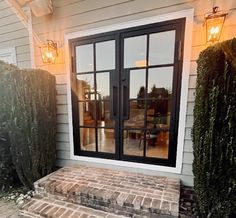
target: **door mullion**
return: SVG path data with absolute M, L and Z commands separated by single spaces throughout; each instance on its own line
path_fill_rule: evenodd
M 118 32 L 115 36 L 116 50 L 115 48 L 116 62 L 116 78 L 117 78 L 116 82 L 118 90 L 117 99 L 117 108 L 118 114 L 115 120 L 115 133 L 116 151 L 116 155 L 117 159 L 121 159 L 123 151 L 123 132 L 122 127 L 121 108 L 121 103 L 120 105 L 121 99 L 120 91 L 121 89 L 121 75 L 122 63 L 122 59 L 121 57 L 122 51 L 121 34 L 119 33 Z
M 97 82 L 96 75 L 96 43 L 93 43 L 93 58 L 94 62 L 93 60 L 94 70 L 94 90 L 95 106 L 95 140 L 96 152 L 98 152 L 98 128 L 97 130 L 98 120 L 97 122 L 98 117 L 97 112 L 98 114 L 98 108 L 97 91 L 97 84 L 96 80 Z
M 146 56 L 146 82 L 145 86 L 146 84 L 145 100 L 145 109 L 144 122 L 144 126 L 146 130 L 145 132 L 144 130 L 144 142 L 143 153 L 143 157 L 146 157 L 146 149 L 147 145 L 146 141 L 147 129 L 147 108 L 148 104 L 147 106 L 148 90 L 148 71 L 149 55 L 149 34 L 147 34 L 147 39 Z

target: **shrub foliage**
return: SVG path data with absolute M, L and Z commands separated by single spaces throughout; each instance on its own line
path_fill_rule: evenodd
M 2 61 L 0 61 L 0 191 L 3 190 L 8 189 L 10 185 L 11 186 L 17 182 L 17 177 L 14 165 L 13 164 L 10 152 L 10 142 L 8 133 L 6 129 L 7 120 L 9 119 L 8 112 L 9 107 L 8 106 L 8 101 L 9 97 L 7 91 L 6 93 L 7 87 L 7 85 L 5 80 L 6 76 L 6 75 L 9 71 L 13 71 L 17 69 L 15 66 L 7 64 Z
M 197 62 L 197 79 L 196 94 L 194 112 L 194 121 L 192 133 L 193 139 L 194 159 L 193 164 L 194 182 L 194 186 L 197 196 L 202 217 L 233 217 L 236 212 L 236 122 L 236 38 L 210 47 L 202 51 Z
M 54 165 L 55 157 L 56 112 L 55 77 L 43 70 L 17 70 L 9 71 L 2 75 L 4 83 L 8 85 L 3 86 L 4 92 L 3 103 L 6 107 L 4 112 L 5 128 L 10 140 L 10 149 L 12 161 L 17 172 L 19 178 L 23 184 L 32 187 L 34 181 L 48 174 L 52 169 Z

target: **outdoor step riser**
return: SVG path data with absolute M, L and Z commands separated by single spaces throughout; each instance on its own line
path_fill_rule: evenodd
M 29 201 L 22 205 L 20 209 L 20 217 L 25 218 L 79 218 L 96 218 L 125 218 L 124 216 L 120 216 L 94 209 L 85 207 L 83 206 L 70 203 L 59 200 L 51 199 L 47 197 L 41 195 L 37 195 Z
M 53 199 L 57 199 L 78 204 L 116 214 L 131 217 L 135 215 L 143 217 L 178 217 L 177 210 L 170 207 L 178 207 L 179 205 L 175 203 L 172 203 L 155 199 L 156 200 L 146 197 L 136 196 L 131 194 L 129 195 L 123 193 L 111 192 L 107 191 L 107 190 L 90 187 L 68 184 L 63 187 L 56 181 L 51 181 L 48 183 L 46 183 L 41 187 L 37 185 L 35 188 L 37 193 L 42 193 L 46 196 L 48 196 Z M 176 192 L 176 188 L 174 184 L 172 192 Z M 173 199 L 174 201 L 178 201 L 178 199 Z
M 95 196 L 89 196 L 85 194 L 71 196 L 71 195 L 56 194 L 44 193 L 44 196 L 46 196 L 53 200 L 60 200 L 68 203 L 70 202 L 76 204 L 81 205 L 110 213 L 113 213 L 118 215 L 122 215 L 128 217 L 134 217 L 138 218 L 145 217 L 169 218 L 178 217 L 178 215 L 175 216 L 170 214 L 168 215 L 169 211 L 160 211 L 160 209 L 148 208 L 141 208 L 128 203 L 128 202 L 121 205 L 117 204 L 117 202 L 110 202 L 110 200 L 104 200 Z M 166 214 L 161 214 L 164 212 Z

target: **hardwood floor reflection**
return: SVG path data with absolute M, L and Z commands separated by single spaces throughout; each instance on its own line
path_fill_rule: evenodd
M 146 157 L 161 158 L 168 158 L 169 133 L 160 133 L 152 144 L 147 146 L 146 153 Z M 108 129 L 98 128 L 98 151 L 108 153 L 115 153 L 115 148 L 114 129 Z M 143 142 L 139 133 L 134 137 L 132 133 L 127 133 L 129 134 L 124 135 L 124 154 L 126 155 L 139 156 L 143 156 Z M 91 128 L 83 128 L 81 132 L 81 150 L 90 151 L 96 151 L 95 136 L 95 129 Z
M 146 156 L 148 157 L 159 158 L 163 158 L 167 159 L 168 157 L 169 133 L 160 133 L 152 140 L 154 141 L 146 141 Z M 128 133 L 124 140 L 124 154 L 128 155 L 137 156 L 143 156 L 143 151 L 144 147 L 143 138 L 141 138 L 141 133 L 137 132 L 136 132 L 134 137 L 134 132 L 130 132 L 132 133 Z

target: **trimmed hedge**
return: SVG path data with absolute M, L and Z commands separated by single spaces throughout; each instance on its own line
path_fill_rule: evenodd
M 8 134 L 0 127 L 0 191 L 6 190 L 8 189 L 16 183 L 19 182 L 14 165 L 13 164 L 10 152 L 10 146 Z
M 0 80 L 4 81 L 4 86 L 0 88 L 0 92 L 3 100 L 2 104 L 5 104 L 4 116 L 5 124 L 5 130 L 9 136 L 12 161 L 17 172 L 19 178 L 23 184 L 32 188 L 33 186 L 33 182 L 51 172 L 54 166 L 56 153 L 55 148 L 56 120 L 56 104 L 55 81 L 55 77 L 46 71 L 40 70 L 22 70 L 16 69 L 3 74 L 2 74 Z
M 19 181 L 16 172 L 15 168 L 13 164 L 10 152 L 10 142 L 8 133 L 6 129 L 7 121 L 9 117 L 8 114 L 8 109 L 9 107 L 7 105 L 9 97 L 6 91 L 7 89 L 7 84 L 5 80 L 6 75 L 9 71 L 13 71 L 17 69 L 18 68 L 13 65 L 9 65 L 2 61 L 0 61 L 0 190 L 4 190 L 7 189 Z
M 192 131 L 194 155 L 193 167 L 194 179 L 194 188 L 197 195 L 200 211 L 202 217 L 235 217 L 236 213 L 236 123 L 236 38 L 210 47 L 201 52 L 197 62 L 197 77 L 196 94 L 194 112 L 194 122 Z

